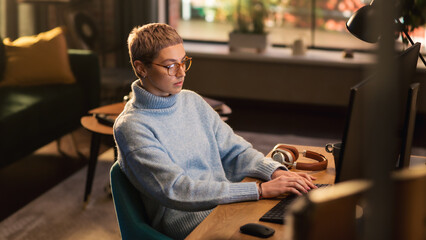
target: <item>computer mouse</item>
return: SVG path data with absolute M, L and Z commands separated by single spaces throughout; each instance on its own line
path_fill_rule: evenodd
M 275 230 L 274 229 L 267 226 L 255 223 L 249 223 L 240 227 L 240 232 L 246 234 L 259 237 L 266 238 L 267 238 L 271 236 L 275 233 Z

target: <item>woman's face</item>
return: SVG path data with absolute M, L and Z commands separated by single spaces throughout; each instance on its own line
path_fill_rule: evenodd
M 141 79 L 144 88 L 149 92 L 157 96 L 166 97 L 170 95 L 179 93 L 182 89 L 185 76 L 186 76 L 184 68 L 176 66 L 178 69 L 175 75 L 170 76 L 168 72 L 169 71 L 167 67 L 173 64 L 179 64 L 186 58 L 186 53 L 184 49 L 183 44 L 178 44 L 163 49 L 159 51 L 158 57 L 154 59 L 150 68 L 146 67 L 143 63 L 139 61 L 135 61 L 135 66 L 137 70 L 140 75 L 145 77 Z

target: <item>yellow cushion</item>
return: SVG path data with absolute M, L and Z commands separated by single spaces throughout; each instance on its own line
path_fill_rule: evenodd
M 29 86 L 47 84 L 68 84 L 75 83 L 75 78 L 71 70 L 68 55 L 66 41 L 62 27 L 57 27 L 49 31 L 41 33 L 35 36 L 26 36 L 19 38 L 12 42 L 9 38 L 2 40 L 5 46 L 6 66 L 3 81 L 0 81 L 0 86 Z

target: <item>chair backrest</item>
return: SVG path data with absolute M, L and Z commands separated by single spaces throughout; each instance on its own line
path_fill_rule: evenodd
M 426 239 L 426 165 L 419 165 L 419 166 L 407 168 L 393 173 L 392 178 L 394 182 L 394 205 L 395 203 L 394 211 L 393 234 L 392 232 L 393 239 L 413 240 L 418 239 Z
M 138 190 L 134 187 L 121 170 L 117 162 L 115 162 L 110 171 L 110 178 L 114 205 L 122 239 L 159 239 L 170 240 L 170 238 L 152 228 L 148 223 L 145 209 Z

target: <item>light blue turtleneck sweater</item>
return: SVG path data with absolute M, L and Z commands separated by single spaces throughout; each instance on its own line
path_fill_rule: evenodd
M 246 141 L 235 133 L 205 101 L 197 94 L 188 90 L 183 90 L 178 94 L 167 97 L 159 97 L 152 94 L 143 89 L 138 79 L 131 85 L 134 96 L 126 105 L 124 110 L 117 119 L 114 126 L 114 135 L 118 150 L 118 159 L 120 167 L 135 187 L 139 190 L 153 227 L 171 237 L 177 239 L 186 237 L 211 211 L 216 205 L 242 201 L 259 200 L 258 191 L 255 182 L 239 182 L 246 176 L 269 180 L 273 172 L 282 165 L 265 156 L 256 150 Z

